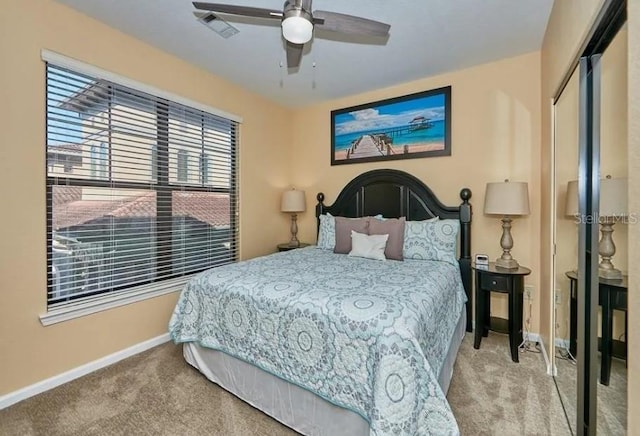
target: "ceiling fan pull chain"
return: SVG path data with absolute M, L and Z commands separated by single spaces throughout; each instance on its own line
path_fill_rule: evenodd
M 315 59 L 312 64 L 313 69 L 312 72 L 313 72 L 312 77 L 312 89 L 316 90 L 316 64 Z
M 279 63 L 279 69 L 280 73 L 279 86 L 280 88 L 284 88 L 284 80 L 283 67 L 283 63 L 282 59 Z

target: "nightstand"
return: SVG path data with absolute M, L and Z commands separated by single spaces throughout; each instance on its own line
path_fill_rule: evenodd
M 279 252 L 287 251 L 299 248 L 303 248 L 308 246 L 311 244 L 305 243 L 300 243 L 299 246 L 295 247 L 296 246 L 290 246 L 289 243 L 281 243 L 283 244 L 278 244 L 277 247 Z
M 509 337 L 511 357 L 513 362 L 519 362 L 518 347 L 522 343 L 524 276 L 529 275 L 532 270 L 521 266 L 517 269 L 506 269 L 498 267 L 492 262 L 487 265 L 471 265 L 476 272 L 475 291 L 475 323 L 474 348 L 479 350 L 482 337 L 486 337 L 491 326 L 490 305 L 490 292 L 508 293 L 508 320 L 506 321 Z M 496 318 L 493 321 L 505 321 Z
M 616 310 L 625 312 L 625 339 L 627 335 L 628 322 L 627 311 L 628 276 L 624 275 L 622 279 L 611 279 L 599 278 L 599 297 L 598 302 L 602 309 L 601 336 L 598 340 L 601 353 L 601 365 L 600 384 L 609 386 L 612 356 L 627 360 L 627 342 L 621 342 L 613 338 L 613 311 Z M 578 275 L 574 270 L 564 273 L 570 280 L 570 289 L 571 293 L 570 304 L 570 352 L 573 356 L 577 356 L 577 307 Z

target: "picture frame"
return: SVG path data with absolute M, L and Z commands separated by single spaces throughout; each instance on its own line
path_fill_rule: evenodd
M 405 159 L 420 158 L 451 155 L 451 86 L 449 86 L 331 111 L 331 166 L 335 165 Z

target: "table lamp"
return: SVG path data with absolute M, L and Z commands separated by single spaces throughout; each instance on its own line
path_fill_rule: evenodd
M 600 181 L 600 190 L 599 217 L 601 236 L 599 243 L 599 252 L 601 259 L 599 266 L 599 276 L 606 279 L 622 279 L 622 272 L 614 267 L 611 260 L 615 254 L 616 248 L 612 238 L 613 232 L 613 225 L 617 222 L 626 222 L 628 212 L 627 207 L 627 197 L 628 187 L 626 178 L 612 178 L 608 176 Z
M 484 213 L 492 215 L 502 215 L 502 229 L 503 231 L 500 243 L 503 250 L 502 254 L 496 261 L 496 266 L 505 269 L 515 269 L 519 268 L 519 264 L 512 256 L 510 252 L 513 246 L 513 240 L 511 234 L 511 228 L 512 216 L 528 215 L 530 211 L 529 207 L 528 186 L 526 182 L 511 182 L 505 179 L 505 182 L 487 183 L 485 195 Z
M 574 180 L 567 183 L 567 189 L 565 201 L 565 216 L 569 217 L 578 218 L 579 216 L 579 207 L 578 184 L 578 180 Z
M 300 243 L 297 237 L 298 228 L 297 227 L 297 212 L 304 212 L 306 208 L 305 192 L 299 190 L 291 189 L 284 192 L 282 196 L 281 209 L 282 212 L 291 213 L 291 239 L 289 242 L 289 247 L 299 247 Z
M 599 242 L 599 254 L 601 258 L 599 266 L 599 277 L 607 279 L 622 279 L 622 272 L 614 267 L 612 259 L 615 254 L 616 250 L 612 235 L 614 230 L 613 225 L 618 222 L 625 222 L 628 214 L 627 203 L 627 195 L 628 183 L 626 178 L 613 178 L 609 176 L 600 180 L 600 189 L 598 221 L 600 225 L 601 238 Z M 579 217 L 578 190 L 578 181 L 568 181 L 565 214 L 569 216 Z

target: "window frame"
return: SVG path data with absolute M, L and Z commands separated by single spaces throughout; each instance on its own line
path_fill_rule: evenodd
M 157 203 L 162 202 L 163 206 L 157 209 L 156 217 L 160 218 L 162 214 L 172 215 L 171 196 L 174 191 L 203 191 L 209 193 L 223 193 L 229 195 L 229 214 L 231 241 L 230 254 L 235 262 L 239 259 L 238 245 L 239 223 L 237 205 L 239 195 L 238 182 L 239 173 L 238 158 L 240 118 L 220 111 L 147 86 L 48 51 L 42 51 L 43 60 L 57 67 L 63 68 L 75 73 L 92 76 L 97 80 L 102 79 L 110 81 L 114 87 L 120 86 L 151 95 L 156 101 L 156 123 L 158 140 L 154 149 L 157 153 L 152 152 L 151 165 L 156 168 L 157 180 L 141 182 L 112 180 L 110 162 L 106 165 L 106 178 L 99 180 L 102 168 L 96 168 L 92 178 L 80 178 L 70 177 L 66 174 L 49 175 L 49 160 L 45 165 L 47 172 L 46 180 L 47 216 L 47 239 L 51 241 L 53 231 L 51 214 L 53 209 L 53 190 L 56 185 L 124 189 L 137 189 L 156 192 Z M 228 188 L 200 185 L 187 182 L 169 181 L 169 108 L 171 104 L 181 105 L 216 116 L 226 118 L 232 127 L 229 180 Z M 47 313 L 40 316 L 42 323 L 47 325 L 117 306 L 179 290 L 188 277 L 197 271 L 193 271 L 185 275 L 178 274 L 166 276 L 161 273 L 162 269 L 173 266 L 171 259 L 162 256 L 160 251 L 155 251 L 158 262 L 156 272 L 162 278 L 143 283 L 137 283 L 100 291 L 75 298 L 65 298 L 69 304 L 47 303 Z M 155 233 L 157 248 L 163 251 L 171 251 L 171 220 L 158 219 L 157 227 L 162 223 L 170 230 L 157 228 Z M 51 273 L 53 265 L 53 243 L 47 241 L 47 296 L 56 277 Z M 111 146 L 107 144 L 107 158 L 111 159 Z M 199 180 L 203 181 L 202 165 L 198 165 L 200 170 Z M 103 154 L 102 147 L 99 147 L 99 155 Z M 48 119 L 48 109 L 45 114 Z M 163 105 L 157 104 L 162 101 Z

